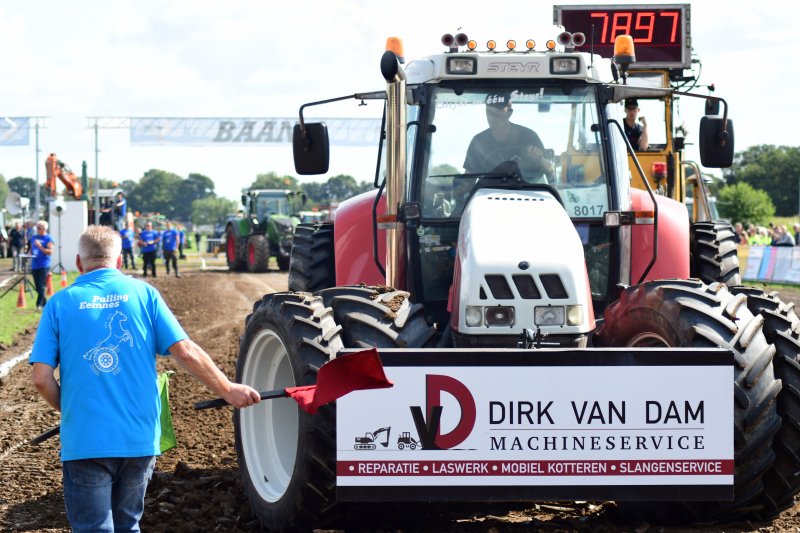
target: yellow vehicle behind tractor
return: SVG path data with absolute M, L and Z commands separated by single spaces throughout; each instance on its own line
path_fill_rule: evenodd
M 741 283 L 734 231 L 728 221 L 716 220 L 699 166 L 685 157 L 685 127 L 675 119 L 680 116 L 680 95 L 638 97 L 639 114 L 647 123 L 649 145 L 645 151 L 634 145 L 636 155 L 643 172 L 654 192 L 685 204 L 691 221 L 691 275 L 707 282 L 724 280 L 730 287 Z M 630 65 L 625 83 L 636 87 L 681 89 L 698 87 L 698 77 L 691 66 L 700 62 L 692 59 L 690 4 L 639 5 L 554 6 L 554 22 L 570 32 L 582 32 L 589 38 L 578 50 L 591 51 L 604 57 L 613 57 L 617 35 L 631 35 L 636 51 L 636 61 Z M 647 190 L 633 158 L 628 156 L 633 188 Z M 706 101 L 706 115 L 720 115 L 719 101 Z M 685 23 L 683 37 L 678 26 Z

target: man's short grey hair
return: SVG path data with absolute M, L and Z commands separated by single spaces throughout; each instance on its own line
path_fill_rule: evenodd
M 47 221 L 42 220 L 37 223 L 37 226 L 42 225 L 46 232 L 49 228 L 49 225 Z
M 112 228 L 105 226 L 90 225 L 80 236 L 78 246 L 81 262 L 85 268 L 93 268 L 100 264 L 108 264 L 115 260 L 121 254 L 121 238 Z

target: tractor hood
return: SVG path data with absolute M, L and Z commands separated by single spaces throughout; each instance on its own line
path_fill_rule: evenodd
M 585 333 L 595 328 L 588 279 L 581 240 L 572 222 L 561 204 L 549 191 L 481 189 L 474 194 L 466 208 L 460 224 L 451 308 L 453 327 L 462 335 L 500 335 L 519 334 L 525 329 L 541 329 L 542 333 L 563 335 Z

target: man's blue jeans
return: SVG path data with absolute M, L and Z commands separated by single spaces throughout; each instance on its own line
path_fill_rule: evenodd
M 66 461 L 62 463 L 64 494 L 67 517 L 74 533 L 127 532 L 140 532 L 139 524 L 144 508 L 144 495 L 155 464 L 155 456 L 131 458 L 106 458 Z

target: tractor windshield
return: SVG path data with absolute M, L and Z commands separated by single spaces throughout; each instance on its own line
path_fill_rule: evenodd
M 268 216 L 290 216 L 290 210 L 288 198 L 283 193 L 279 196 L 272 196 L 258 195 L 256 203 L 256 208 L 258 220 L 262 220 Z
M 557 190 L 571 218 L 600 218 L 609 205 L 609 198 L 599 125 L 598 109 L 593 88 L 577 87 L 566 95 L 561 87 L 524 86 L 469 87 L 459 94 L 451 87 L 436 87 L 429 108 L 429 146 L 422 191 L 423 218 L 459 218 L 474 186 L 483 175 L 518 173 L 526 183 L 550 185 Z

